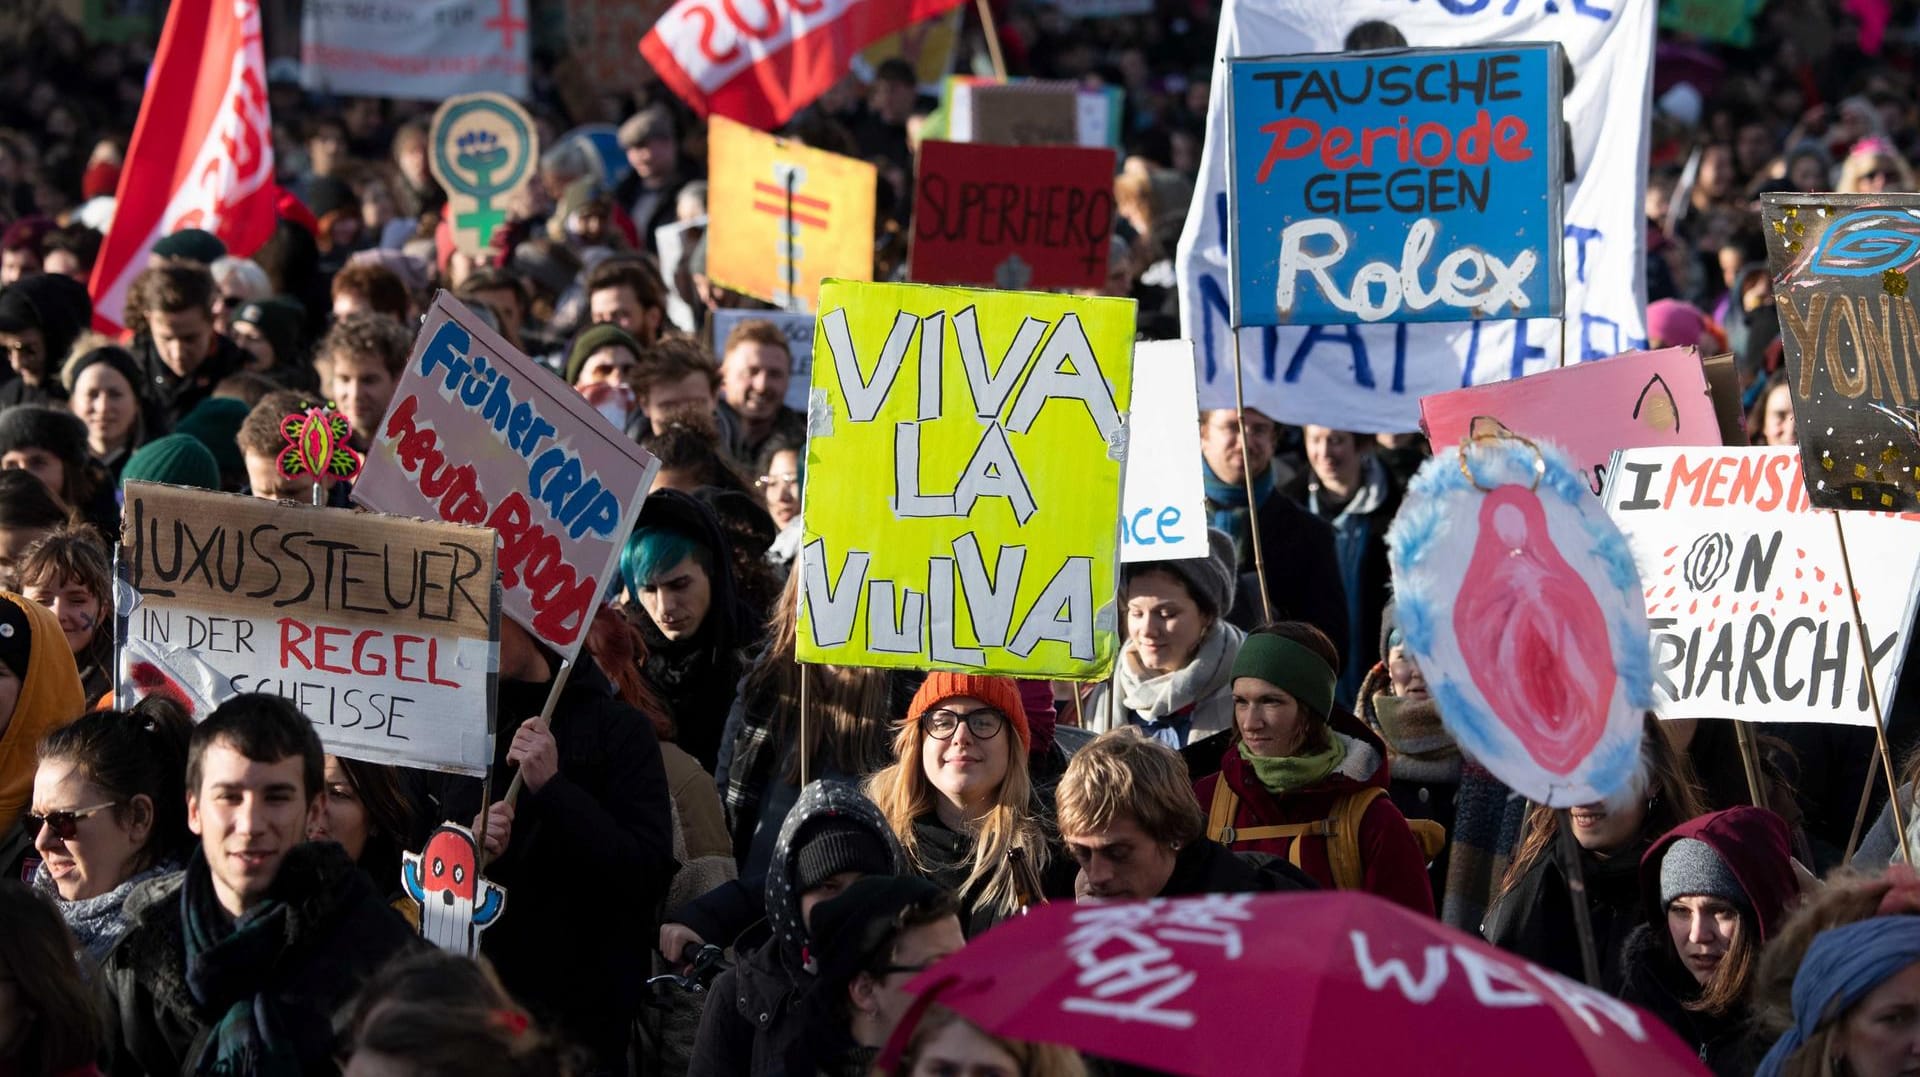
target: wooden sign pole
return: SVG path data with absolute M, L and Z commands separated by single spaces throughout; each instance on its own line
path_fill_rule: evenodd
M 560 669 L 555 677 L 538 720 L 544 725 L 549 725 L 554 711 L 574 668 L 575 662 L 562 660 Z M 477 873 L 483 874 L 489 858 L 484 839 L 486 833 L 488 809 L 491 805 L 487 798 L 489 793 L 485 787 L 491 781 L 491 767 L 488 777 L 483 784 L 482 813 L 478 835 L 478 862 Z M 524 784 L 524 773 L 517 770 L 503 799 L 504 803 L 515 804 Z
M 1856 637 L 1859 647 L 1874 724 L 1879 762 L 1883 766 L 1890 797 L 1890 810 L 1899 845 L 1908 863 L 1913 863 L 1913 855 L 1908 843 L 1904 813 L 1901 807 L 1896 772 L 1886 737 L 1884 716 L 1872 667 L 1872 645 L 1864 624 L 1840 512 L 1831 510 L 1841 555 L 1843 572 L 1852 610 Z M 1867 783 L 1870 789 L 1873 777 L 1871 764 Z
M 1568 808 L 1555 808 L 1560 853 L 1569 893 L 1581 955 L 1584 978 L 1589 987 L 1602 988 L 1601 976 L 1594 939 L 1586 887 L 1580 858 L 1581 850 L 1575 838 Z
M 1247 495 L 1249 531 L 1259 588 L 1263 624 L 1273 621 L 1258 520 L 1259 505 L 1255 495 L 1254 477 L 1248 463 L 1241 346 L 1239 326 L 1229 328 L 1233 341 L 1233 359 L 1236 414 L 1242 451 L 1243 481 Z

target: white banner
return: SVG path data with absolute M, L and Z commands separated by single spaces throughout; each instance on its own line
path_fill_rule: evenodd
M 1122 563 L 1202 558 L 1209 553 L 1200 450 L 1193 342 L 1184 340 L 1137 342 L 1134 351 L 1134 385 L 1128 427 L 1129 439 L 1122 500 Z
M 527 0 L 306 0 L 301 16 L 302 84 L 308 91 L 435 101 L 459 94 L 492 91 L 523 101 L 529 99 L 528 78 L 530 37 Z
M 1401 0 L 1226 0 L 1216 58 L 1338 51 L 1351 28 L 1367 20 L 1389 20 L 1414 47 L 1559 41 L 1576 71 L 1563 103 L 1572 138 L 1574 177 L 1566 192 L 1563 237 L 1566 314 L 1564 339 L 1569 361 L 1585 361 L 1645 347 L 1643 200 L 1655 0 L 1576 0 L 1519 6 L 1486 0 L 1454 0 L 1410 5 Z M 1563 324 L 1555 320 L 1242 329 L 1240 347 L 1247 405 L 1281 422 L 1322 424 L 1370 432 L 1409 432 L 1418 429 L 1418 399 L 1426 394 L 1516 377 L 1558 366 Z M 1226 63 L 1216 63 L 1201 176 L 1178 248 L 1182 333 L 1199 348 L 1202 407 L 1232 407 L 1234 349 L 1228 300 Z

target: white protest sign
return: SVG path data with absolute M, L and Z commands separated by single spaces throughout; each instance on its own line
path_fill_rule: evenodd
M 1810 509 L 1797 448 L 1645 448 L 1618 453 L 1602 494 L 1605 507 L 1629 541 L 1639 571 L 1651 630 L 1657 713 L 1664 718 L 1719 718 L 1873 725 L 1833 513 Z M 1891 703 L 1905 653 L 1920 574 L 1920 514 L 1841 513 L 1882 704 Z
M 1128 425 L 1129 443 L 1122 498 L 1122 563 L 1128 563 L 1205 557 L 1209 554 L 1200 451 L 1193 343 L 1189 340 L 1138 342 L 1134 348 L 1134 388 Z
M 771 322 L 785 335 L 793 359 L 793 367 L 785 401 L 786 407 L 805 412 L 808 407 L 808 396 L 811 385 L 813 345 L 816 320 L 813 314 L 779 311 L 735 309 L 722 309 L 712 312 L 713 349 L 717 360 L 724 360 L 724 346 L 729 334 L 742 322 L 760 320 Z
M 1558 41 L 1575 69 L 1562 106 L 1573 149 L 1572 181 L 1566 191 L 1562 232 L 1568 362 L 1583 361 L 1645 347 L 1643 194 L 1655 0 L 1578 0 L 1520 5 L 1464 0 L 1392 6 L 1312 0 L 1227 0 L 1221 18 L 1216 58 L 1340 51 L 1346 33 L 1363 21 L 1387 17 L 1414 47 Z M 1272 327 L 1239 330 L 1246 404 L 1281 422 L 1322 424 L 1369 432 L 1416 431 L 1422 395 L 1519 376 L 1559 366 L 1560 320 L 1431 323 L 1415 330 L 1403 324 Z M 1206 408 L 1232 407 L 1234 387 L 1227 242 L 1227 63 L 1215 64 L 1212 98 L 1198 184 L 1177 249 L 1182 335 L 1195 341 L 1200 353 L 1200 403 Z M 1432 288 L 1434 266 L 1395 269 L 1419 274 L 1422 287 Z M 1377 170 L 1381 180 L 1396 174 L 1397 163 Z
M 437 101 L 462 93 L 491 91 L 527 101 L 530 39 L 527 0 L 305 0 L 301 7 L 302 84 L 307 90 L 342 95 Z
M 499 630 L 494 531 L 132 481 L 126 487 L 125 524 L 116 558 L 118 693 L 124 707 L 145 694 L 163 693 L 187 704 L 196 719 L 235 694 L 258 691 L 281 695 L 303 710 L 329 752 L 358 760 L 470 774 L 483 774 L 490 762 Z

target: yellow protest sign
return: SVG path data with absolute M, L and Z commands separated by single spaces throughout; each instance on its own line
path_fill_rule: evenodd
M 1130 396 L 1135 307 L 1133 300 L 831 280 L 824 283 L 815 335 L 803 517 L 801 662 L 982 671 L 1029 677 L 1093 679 L 1108 673 L 1119 644 L 1114 603 L 1122 470 Z
M 821 282 L 830 276 L 857 281 L 872 280 L 876 169 L 865 162 L 805 146 L 797 141 L 776 137 L 716 115 L 709 120 L 709 228 L 707 238 L 707 274 L 715 283 L 791 310 L 813 311 L 818 303 Z

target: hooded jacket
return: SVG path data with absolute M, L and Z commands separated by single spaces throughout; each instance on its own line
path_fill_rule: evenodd
M 1345 743 L 1345 757 L 1332 774 L 1310 786 L 1278 795 L 1264 787 L 1236 747 L 1224 753 L 1221 772 L 1201 778 L 1194 786 L 1202 811 L 1210 813 L 1217 783 L 1225 781 L 1240 800 L 1231 823 L 1236 830 L 1275 825 L 1310 823 L 1330 818 L 1343 797 L 1370 787 L 1389 789 L 1389 774 L 1384 748 L 1377 736 L 1349 714 L 1335 713 L 1328 732 Z M 1405 820 L 1388 796 L 1379 796 L 1369 804 L 1361 818 L 1358 841 L 1366 891 L 1432 917 L 1435 910 L 1425 857 Z M 1295 863 L 1322 888 L 1334 888 L 1335 882 L 1326 837 L 1305 834 L 1297 838 L 1267 838 L 1234 841 L 1231 849 L 1267 853 Z M 1297 857 L 1292 846 L 1302 843 Z
M 783 1071 L 785 1057 L 803 1036 L 798 1003 L 814 979 L 807 950 L 809 939 L 800 911 L 800 895 L 792 882 L 798 854 L 795 837 L 811 820 L 837 814 L 868 828 L 889 849 L 896 874 L 906 873 L 905 855 L 877 807 L 851 785 L 816 780 L 805 788 L 781 828 L 766 881 L 766 909 L 772 937 L 720 975 L 712 984 L 689 1070 L 690 1077 L 776 1074 Z
M 0 291 L 0 325 L 38 328 L 43 338 L 43 365 L 38 386 L 28 386 L 24 379 L 14 375 L 9 364 L 5 384 L 0 386 L 0 408 L 21 404 L 61 404 L 69 397 L 61 376 L 61 368 L 80 333 L 89 327 L 93 308 L 85 285 L 61 274 L 38 273 L 24 277 Z
M 711 554 L 709 610 L 691 639 L 669 641 L 642 610 L 637 620 L 650 652 L 645 667 L 648 680 L 670 707 L 676 728 L 673 739 L 710 773 L 716 772 L 722 735 L 744 667 L 742 651 L 759 637 L 761 618 L 742 600 L 733 567 L 731 544 L 712 511 L 696 498 L 675 490 L 657 490 L 645 500 L 637 526 L 665 528 L 691 537 Z
M 1124 645 L 1112 679 L 1097 685 L 1082 706 L 1089 728 L 1098 734 L 1127 723 L 1165 722 L 1176 715 L 1188 721 L 1187 743 L 1233 727 L 1232 666 L 1246 632 L 1223 619 L 1216 619 L 1199 643 L 1191 661 L 1179 670 L 1151 677 L 1142 672 L 1131 641 Z
M 28 664 L 10 720 L 0 735 L 0 835 L 10 834 L 27 806 L 37 765 L 37 747 L 43 737 L 79 717 L 87 707 L 74 658 L 54 613 L 38 603 L 9 592 L 0 592 L 0 601 L 10 602 L 24 611 L 29 621 L 31 637 Z
M 1577 981 L 1586 979 L 1566 875 L 1556 849 L 1551 848 L 1535 859 L 1512 887 L 1495 897 L 1480 931 L 1487 942 Z M 1623 978 L 1622 955 L 1627 937 L 1647 920 L 1638 885 L 1638 868 L 1646 839 L 1642 836 L 1633 846 L 1604 858 L 1582 849 L 1581 867 L 1603 990 L 1616 993 Z
M 1750 807 L 1736 807 L 1691 819 L 1659 838 L 1642 857 L 1639 870 L 1640 896 L 1648 919 L 1628 936 L 1622 959 L 1622 999 L 1653 1012 L 1699 1052 L 1700 1057 L 1721 1077 L 1742 1077 L 1755 1071 L 1767 1045 L 1747 1029 L 1748 1008 L 1744 1003 L 1725 1013 L 1715 1014 L 1686 1008 L 1700 993 L 1700 986 L 1678 958 L 1666 926 L 1666 911 L 1660 895 L 1660 875 L 1666 854 L 1679 839 L 1691 838 L 1705 843 L 1720 857 L 1746 894 L 1744 930 L 1749 924 L 1756 934 L 1755 949 L 1775 936 L 1799 890 L 1790 859 L 1790 832 L 1785 820 L 1771 811 Z
M 276 1011 L 305 1019 L 301 1027 L 278 1029 L 278 1033 L 297 1047 L 304 1072 L 337 1073 L 333 1059 L 335 1016 L 349 1004 L 367 978 L 396 954 L 425 945 L 407 922 L 389 907 L 337 843 L 305 843 L 288 850 L 268 895 L 290 905 L 279 956 L 260 992 L 278 1003 Z M 186 872 L 175 872 L 136 886 L 123 908 L 132 928 L 102 963 L 102 986 L 108 1000 L 110 1073 L 159 1076 L 184 1073 L 199 1055 L 216 1016 L 203 1011 L 189 990 L 182 889 Z M 204 859 L 197 855 L 188 870 L 207 871 Z

